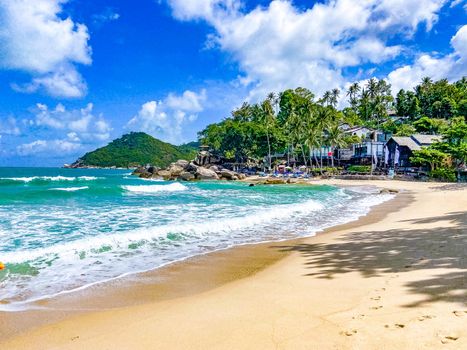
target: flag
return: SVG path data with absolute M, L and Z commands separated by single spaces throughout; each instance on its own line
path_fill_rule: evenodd
M 400 156 L 399 146 L 396 146 L 394 161 L 394 165 L 398 165 L 399 164 L 399 160 Z
M 378 164 L 377 149 L 377 147 L 374 147 L 373 150 L 373 158 L 376 166 Z
M 384 154 L 385 158 L 384 161 L 385 165 L 388 165 L 389 161 L 389 150 L 387 146 L 388 145 L 385 145 L 384 150 Z

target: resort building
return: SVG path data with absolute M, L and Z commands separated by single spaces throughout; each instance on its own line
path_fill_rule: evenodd
M 385 149 L 385 164 L 390 167 L 407 168 L 411 167 L 410 158 L 413 154 L 413 151 L 420 150 L 424 147 L 427 147 L 438 141 L 440 141 L 442 137 L 439 135 L 431 135 L 415 134 L 409 137 L 395 136 L 391 137 L 386 144 Z

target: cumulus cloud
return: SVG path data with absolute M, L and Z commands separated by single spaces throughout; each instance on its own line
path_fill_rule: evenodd
M 84 108 L 72 110 L 67 110 L 62 104 L 58 104 L 55 108 L 51 109 L 46 105 L 40 103 L 36 105 L 35 117 L 31 122 L 33 125 L 50 129 L 62 130 L 68 133 L 69 139 L 75 142 L 80 141 L 91 142 L 96 141 L 104 141 L 109 139 L 111 128 L 108 122 L 100 115 L 96 117 L 93 113 L 93 105 L 91 102 Z
M 258 7 L 248 12 L 243 11 L 241 0 L 205 0 L 201 1 L 181 0 L 168 0 L 175 18 L 182 20 L 204 20 L 216 30 L 208 39 L 209 47 L 217 46 L 222 50 L 229 53 L 238 64 L 243 74 L 238 81 L 250 86 L 250 99 L 262 98 L 268 92 L 299 86 L 307 87 L 318 93 L 331 88 L 346 85 L 343 69 L 364 64 L 378 64 L 396 58 L 405 48 L 390 44 L 390 39 L 397 35 L 409 38 L 422 24 L 429 31 L 437 20 L 439 12 L 447 0 L 339 0 L 314 3 L 310 8 L 299 9 L 289 0 L 273 0 L 267 7 Z
M 81 148 L 81 144 L 72 142 L 66 139 L 59 139 L 55 140 L 37 140 L 32 142 L 19 145 L 15 148 L 18 155 L 23 156 L 27 156 L 47 153 L 58 154 L 68 154 L 73 153 Z
M 52 96 L 61 97 L 80 97 L 86 93 L 86 85 L 76 68 L 76 64 L 91 64 L 91 50 L 88 44 L 89 34 L 86 25 L 74 23 L 71 18 L 62 18 L 62 5 L 68 0 L 0 0 L 0 68 L 23 71 L 32 74 L 32 83 L 12 85 L 17 91 L 32 92 L 43 89 Z
M 3 120 L 0 117 L 0 138 L 2 134 L 7 135 L 18 135 L 22 132 L 20 132 L 20 128 L 18 127 L 16 119 L 10 116 L 11 117 L 8 117 Z
M 447 55 L 440 57 L 430 54 L 422 54 L 416 59 L 412 65 L 406 65 L 393 71 L 388 75 L 388 79 L 393 87 L 393 92 L 397 92 L 401 89 L 410 89 L 419 82 L 424 77 L 429 76 L 436 80 L 444 78 L 451 80 L 455 80 L 467 75 L 467 25 L 463 25 L 451 39 L 451 45 L 454 51 Z
M 204 111 L 204 103 L 207 97 L 205 89 L 198 93 L 187 90 L 181 95 L 170 94 L 164 99 L 160 101 L 151 101 L 144 103 L 139 111 L 127 124 L 127 129 L 135 130 L 139 130 L 151 133 L 165 141 L 178 144 L 184 141 L 183 136 L 183 127 L 197 119 L 197 113 Z

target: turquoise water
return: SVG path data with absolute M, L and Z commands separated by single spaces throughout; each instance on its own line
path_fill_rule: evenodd
M 236 245 L 265 241 L 273 241 L 312 235 L 327 227 L 357 219 L 368 212 L 371 207 L 392 197 L 374 193 L 369 189 L 346 190 L 328 186 L 308 186 L 298 185 L 250 187 L 246 184 L 233 182 L 204 182 L 188 183 L 145 180 L 131 176 L 129 170 L 30 168 L 0 168 L 0 260 L 6 264 L 6 269 L 0 272 L 0 305 L 6 309 L 48 296 L 70 291 L 124 275 L 156 268 L 181 259 Z

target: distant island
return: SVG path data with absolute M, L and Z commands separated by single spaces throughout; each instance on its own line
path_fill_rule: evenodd
M 199 146 L 197 142 L 190 143 L 178 146 L 167 143 L 157 139 L 143 132 L 131 132 L 111 142 L 106 146 L 87 153 L 71 164 L 64 167 L 73 168 L 94 167 L 111 168 L 109 167 L 128 168 L 149 164 L 161 167 L 166 167 L 171 163 L 181 159 L 191 159 L 195 158 Z

